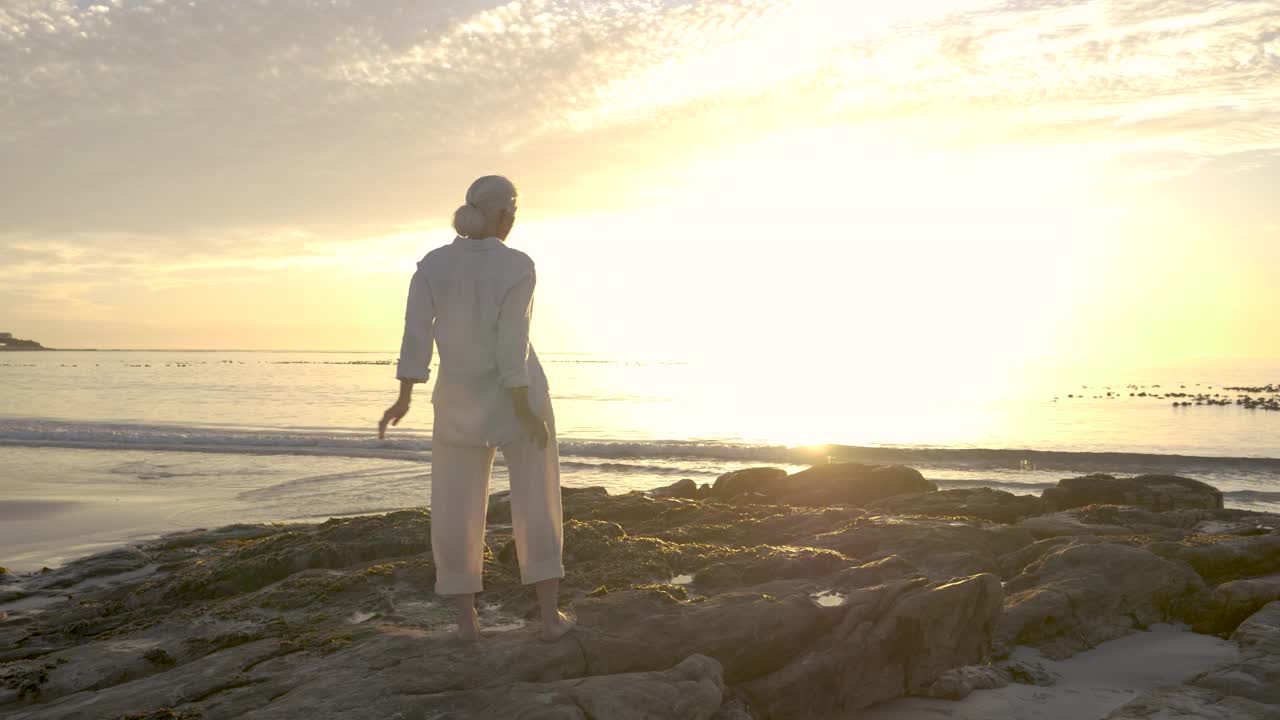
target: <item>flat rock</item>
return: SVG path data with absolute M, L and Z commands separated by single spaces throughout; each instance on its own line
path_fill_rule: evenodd
M 1046 489 L 1042 495 L 1047 506 L 1055 511 L 1095 504 L 1130 505 L 1156 511 L 1173 510 L 1186 508 L 1223 509 L 1222 493 L 1208 484 L 1193 479 L 1170 475 L 1144 475 L 1128 478 L 1122 478 L 1101 474 L 1061 480 L 1056 487 Z
M 1100 544 L 1070 544 L 1047 552 L 1004 586 L 1007 596 L 996 632 L 997 648 L 1006 653 L 1016 644 L 1034 646 L 1047 656 L 1058 660 L 1151 624 L 1177 618 L 1185 614 L 1197 593 L 1203 590 L 1203 583 L 1188 567 L 1161 558 L 1145 550 L 1124 545 Z
M 1146 549 L 1163 557 L 1180 561 L 1189 565 L 1211 585 L 1238 579 L 1280 573 L 1280 534 L 1267 534 L 1252 536 L 1192 536 L 1180 541 L 1159 541 L 1146 544 Z
M 736 683 L 774 671 L 841 620 L 843 609 L 822 607 L 810 595 L 805 583 L 799 581 L 773 588 L 771 593 L 743 590 L 720 593 L 701 602 L 684 602 L 679 588 L 657 586 L 614 592 L 582 599 L 573 605 L 583 628 L 575 634 L 593 674 L 611 674 L 664 668 L 696 652 L 714 658 L 723 665 L 726 682 Z
M 697 498 L 701 495 L 697 483 L 691 479 L 686 478 L 678 481 L 670 485 L 654 489 L 649 492 L 653 495 L 660 497 Z
M 1245 620 L 1230 638 L 1240 646 L 1242 655 L 1240 662 L 1203 675 L 1195 679 L 1192 684 L 1233 698 L 1241 698 L 1260 703 L 1264 703 L 1280 709 L 1280 652 L 1280 602 L 1271 602 Z
M 915 469 L 903 466 L 868 465 L 857 463 L 833 463 L 824 465 L 818 465 L 770 483 L 763 488 L 771 498 L 784 503 L 800 505 L 821 505 L 844 504 L 862 506 L 887 497 L 904 494 L 937 491 L 937 486 L 925 478 Z
M 899 515 L 917 515 L 933 517 L 971 517 L 1003 523 L 1013 523 L 1023 518 L 1041 514 L 1044 510 L 1043 500 L 1033 495 L 1016 495 L 1006 491 L 988 488 L 967 488 L 899 495 L 879 500 L 870 504 L 869 509 Z
M 1265 705 L 1243 698 L 1227 696 L 1211 690 L 1187 686 L 1161 689 L 1145 693 L 1107 715 L 1106 720 L 1280 720 L 1280 708 Z
M 720 708 L 724 691 L 721 668 L 715 660 L 694 654 L 668 670 L 587 677 L 571 681 L 499 683 L 465 690 L 428 693 L 417 693 L 409 682 L 388 692 L 360 692 L 338 696 L 294 692 L 242 717 L 255 720 L 331 717 L 478 718 L 523 718 L 555 720 L 593 720 L 597 718 L 616 718 L 620 720 L 646 720 L 650 718 L 688 718 L 692 720 L 709 720 Z
M 29 590 L 58 590 L 72 587 L 88 580 L 138 570 L 149 564 L 151 559 L 143 552 L 136 547 L 122 547 L 76 560 L 54 570 L 31 575 L 24 583 Z
M 1239 645 L 1243 651 L 1264 654 L 1273 654 L 1280 655 L 1280 602 L 1274 602 L 1266 605 L 1240 624 L 1230 638 Z
M 1024 519 L 1018 523 L 1018 527 L 1023 528 L 1038 540 L 1056 537 L 1073 536 L 1130 535 L 1134 534 L 1133 530 L 1122 525 L 1094 522 L 1077 511 L 1053 512 L 1052 513 Z
M 1239 624 L 1269 603 L 1280 600 L 1280 573 L 1266 576 L 1226 582 L 1214 588 L 1211 593 L 1203 627 L 1196 628 L 1204 632 L 1217 633 L 1228 633 L 1234 631 Z
M 989 665 L 971 665 L 945 671 L 923 692 L 919 694 L 925 697 L 953 700 L 961 700 L 976 690 L 1001 688 L 1010 684 L 1011 678 L 997 666 Z
M 961 700 L 976 691 L 1002 688 L 1014 683 L 1049 688 L 1057 683 L 1058 677 L 1039 661 L 1008 659 L 1000 662 L 958 667 L 942 673 L 927 690 L 917 695 L 924 697 L 953 700 Z
M 923 580 L 902 580 L 854 591 L 845 598 L 846 613 L 839 625 L 812 644 L 811 648 L 777 671 L 744 684 L 743 689 L 765 718 L 824 717 L 860 709 L 891 698 L 927 690 L 945 671 L 984 659 L 989 649 L 992 625 L 999 614 L 1002 595 L 998 578 L 985 574 L 950 582 L 928 584 Z
M 1105 505 L 1093 504 L 1058 512 L 1051 512 L 1023 520 L 1024 526 L 1043 537 L 1066 535 L 1111 535 L 1124 534 L 1141 535 L 1154 540 L 1178 541 L 1197 535 L 1222 535 L 1253 536 L 1270 534 L 1273 527 L 1280 527 L 1273 515 L 1230 509 L 1185 509 L 1158 511 L 1127 505 Z
M 712 497 L 723 498 L 733 497 L 746 493 L 755 493 L 787 477 L 787 472 L 779 468 L 767 467 L 755 467 L 724 473 L 717 478 L 707 494 Z
M 869 561 L 896 555 L 906 560 L 932 579 L 941 580 L 982 573 L 999 573 L 999 557 L 1034 543 L 1034 537 L 1024 529 L 980 521 L 886 516 L 870 516 L 857 518 L 837 529 L 817 536 L 811 541 L 815 545 L 835 549 L 849 556 Z
M 1007 580 L 1013 578 L 1026 570 L 1028 566 L 1042 558 L 1047 553 L 1073 544 L 1093 544 L 1106 542 L 1108 538 L 1091 535 L 1060 535 L 1042 539 L 1001 556 L 997 560 L 1001 577 Z

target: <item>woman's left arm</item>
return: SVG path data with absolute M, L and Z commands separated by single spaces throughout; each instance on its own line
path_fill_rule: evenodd
M 434 305 L 424 266 L 420 263 L 411 280 L 406 306 L 404 330 L 396 375 L 400 382 L 399 398 L 385 413 L 379 424 L 379 438 L 383 438 L 388 424 L 397 425 L 409 410 L 414 385 L 426 382 L 429 378 L 434 339 Z

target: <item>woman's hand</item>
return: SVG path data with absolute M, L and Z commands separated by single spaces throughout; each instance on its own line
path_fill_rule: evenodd
M 379 439 L 384 439 L 387 424 L 396 425 L 407 415 L 415 384 L 423 381 L 400 378 L 400 389 L 398 399 L 384 414 L 379 424 Z
M 545 449 L 548 443 L 549 435 L 546 421 L 531 412 L 525 413 L 518 413 L 518 419 L 530 440 L 536 443 L 540 449 Z
M 397 425 L 408 413 L 410 406 L 410 399 L 401 396 L 391 407 L 386 410 L 379 423 L 378 430 L 379 439 L 384 439 L 388 424 Z
M 529 401 L 528 390 L 527 386 L 508 388 L 509 395 L 516 417 L 530 440 L 536 443 L 540 449 L 545 449 L 548 443 L 549 435 L 546 422 L 533 411 Z

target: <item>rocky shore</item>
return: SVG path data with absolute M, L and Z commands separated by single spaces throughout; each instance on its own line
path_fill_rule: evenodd
M 859 711 L 905 695 L 956 700 L 1012 684 L 1051 687 L 1059 678 L 1024 652 L 1056 662 L 1165 622 L 1234 642 L 1232 660 L 1180 684 L 1144 692 L 1109 710 L 1108 718 L 1278 718 L 1280 709 L 1280 515 L 1223 509 L 1221 492 L 1196 480 L 1166 475 L 1123 478 L 1099 475 L 1067 479 L 1037 497 L 989 489 L 939 491 L 912 468 L 831 463 L 793 474 L 763 467 L 726 474 L 710 486 L 684 481 L 651 492 L 610 495 L 600 488 L 564 488 L 566 575 L 561 604 L 578 615 L 581 627 L 553 645 L 535 640 L 533 592 L 519 584 L 505 494 L 491 497 L 482 614 L 487 637 L 475 647 L 451 642 L 449 608 L 434 595 L 428 512 L 411 510 L 304 525 L 238 525 L 176 534 L 29 575 L 0 574 L 0 716 L 16 718 L 495 718 L 743 720 L 858 717 Z

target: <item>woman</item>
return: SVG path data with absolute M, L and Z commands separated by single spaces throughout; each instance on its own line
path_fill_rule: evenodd
M 572 620 L 557 610 L 558 580 L 563 576 L 558 452 L 547 380 L 528 338 L 536 271 L 529 256 L 504 244 L 516 217 L 517 191 L 505 176 L 486 176 L 474 181 L 452 221 L 459 236 L 450 244 L 433 250 L 420 261 L 410 283 L 397 376 L 400 382 L 400 397 L 385 413 L 379 425 L 379 437 L 407 415 L 414 385 L 428 380 L 433 341 L 439 352 L 439 369 L 431 399 L 435 412 L 432 431 L 431 530 L 437 594 L 455 596 L 459 615 L 458 636 L 468 643 L 480 639 L 475 594 L 482 590 L 484 539 L 490 473 L 496 448 L 501 448 L 509 471 L 513 530 L 523 583 L 534 584 L 541 609 L 543 640 L 556 641 L 572 627 Z

